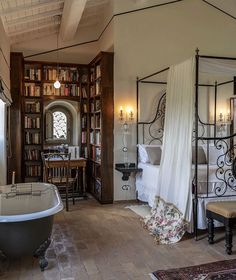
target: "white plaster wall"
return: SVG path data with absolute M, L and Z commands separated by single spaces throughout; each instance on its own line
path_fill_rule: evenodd
M 236 21 L 214 9 L 210 7 L 200 0 L 188 0 L 173 4 L 115 17 L 114 22 L 114 41 L 115 63 L 114 71 L 115 77 L 114 83 L 115 95 L 115 110 L 117 111 L 120 105 L 129 104 L 136 108 L 136 90 L 135 86 L 136 76 L 142 77 L 173 64 L 180 62 L 194 55 L 196 47 L 200 48 L 200 53 L 205 54 L 224 56 L 232 56 L 236 57 Z M 128 191 L 122 191 L 121 187 L 123 183 L 120 174 L 114 170 L 114 188 L 115 200 L 131 199 L 135 197 L 135 190 L 134 186 Z M 116 115 L 115 122 L 115 139 L 114 162 L 118 162 L 122 161 L 122 154 L 121 149 L 122 145 L 121 130 Z M 136 128 L 132 125 L 130 139 L 130 161 L 135 161 Z M 116 5 L 115 10 L 119 11 L 124 8 L 124 1 L 115 1 Z M 148 106 L 143 110 L 148 111 Z
M 1 48 L 0 55 L 0 75 L 3 80 L 5 84 L 3 84 L 4 88 L 6 88 L 5 83 L 10 90 L 10 46 L 8 38 L 6 35 L 1 20 L 0 23 L 0 50 Z M 0 185 L 6 184 L 7 165 L 6 144 L 6 106 L 4 103 L 0 101 Z M 5 55 L 5 60 L 4 58 Z

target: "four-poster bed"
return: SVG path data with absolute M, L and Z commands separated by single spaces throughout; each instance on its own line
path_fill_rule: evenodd
M 197 239 L 198 232 L 198 228 L 206 228 L 206 224 L 205 207 L 207 202 L 218 200 L 236 200 L 236 171 L 235 150 L 236 146 L 234 141 L 235 133 L 233 129 L 232 120 L 234 120 L 232 109 L 231 110 L 231 117 L 230 134 L 220 137 L 217 133 L 217 129 L 224 124 L 217 123 L 217 110 L 218 92 L 219 88 L 228 85 L 233 85 L 233 93 L 236 94 L 236 58 L 199 55 L 197 49 L 194 62 L 195 81 L 194 85 L 195 90 L 194 99 L 194 123 L 192 135 L 192 157 L 191 180 L 192 195 L 188 206 L 191 211 L 195 238 Z M 163 141 L 164 122 L 165 116 L 166 93 L 163 89 L 154 117 L 151 121 L 140 121 L 140 113 L 141 107 L 139 102 L 140 96 L 140 84 L 167 85 L 167 81 L 162 81 L 150 80 L 150 78 L 156 77 L 168 71 L 169 67 L 137 80 L 136 84 L 137 90 L 137 153 L 138 165 L 143 169 L 143 173 L 137 174 L 136 185 L 139 199 L 148 202 L 151 207 L 155 207 L 155 198 L 158 192 L 158 187 L 159 180 L 158 176 L 161 163 L 154 165 L 149 162 L 142 162 L 142 152 L 151 144 L 162 145 Z M 203 121 L 199 113 L 199 97 L 201 89 L 207 89 L 213 96 L 213 105 L 214 112 L 212 122 L 208 119 Z M 225 77 L 232 76 L 232 79 L 221 82 L 211 82 L 201 81 L 203 74 L 209 77 L 212 70 L 214 78 L 218 75 Z M 172 176 L 173 170 L 169 169 L 169 176 Z M 162 147 L 162 161 L 165 156 Z M 146 179 L 152 177 L 151 181 Z M 231 107 L 233 103 L 231 97 Z M 153 153 L 156 152 L 153 148 Z

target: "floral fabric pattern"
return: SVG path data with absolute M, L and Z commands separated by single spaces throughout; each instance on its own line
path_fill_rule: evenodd
M 159 198 L 157 198 L 156 207 L 151 210 L 151 214 L 143 219 L 144 227 L 149 230 L 159 244 L 171 244 L 180 241 L 184 234 L 188 225 L 188 223 L 183 219 L 183 215 L 180 212 L 174 205 L 166 203 L 166 202 Z

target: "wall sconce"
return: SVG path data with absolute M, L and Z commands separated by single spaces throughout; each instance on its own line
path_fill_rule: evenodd
M 222 111 L 219 113 L 219 119 L 218 120 L 219 122 L 223 122 L 224 121 L 224 117 Z
M 134 115 L 132 107 L 129 106 L 128 105 L 124 111 L 123 106 L 121 106 L 119 110 L 119 120 L 122 124 L 122 139 L 123 147 L 122 145 L 123 158 L 125 166 L 128 167 L 129 165 L 128 152 L 128 148 L 127 137 L 129 133 L 129 124 L 133 122 L 134 118 Z
M 226 113 L 224 114 L 221 110 L 219 114 L 218 122 L 230 122 L 231 120 L 231 116 L 229 108 L 226 115 Z
M 228 109 L 226 117 L 226 121 L 229 122 L 231 121 L 231 118 L 230 109 Z
M 119 112 L 119 121 L 124 122 L 132 122 L 134 119 L 134 115 L 132 107 L 127 106 L 125 111 L 124 112 L 123 106 L 121 106 Z

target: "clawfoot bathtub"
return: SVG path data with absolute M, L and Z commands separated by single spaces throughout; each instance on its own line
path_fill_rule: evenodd
M 13 186 L 9 185 L 5 186 L 0 186 L 0 256 L 11 257 L 21 257 L 26 255 L 30 255 L 39 258 L 39 264 L 42 271 L 47 267 L 48 263 L 45 257 L 46 250 L 50 244 L 50 239 L 52 228 L 54 215 L 63 209 L 63 205 L 59 195 L 57 189 L 54 185 L 42 183 L 27 183 L 23 184 L 18 184 Z

